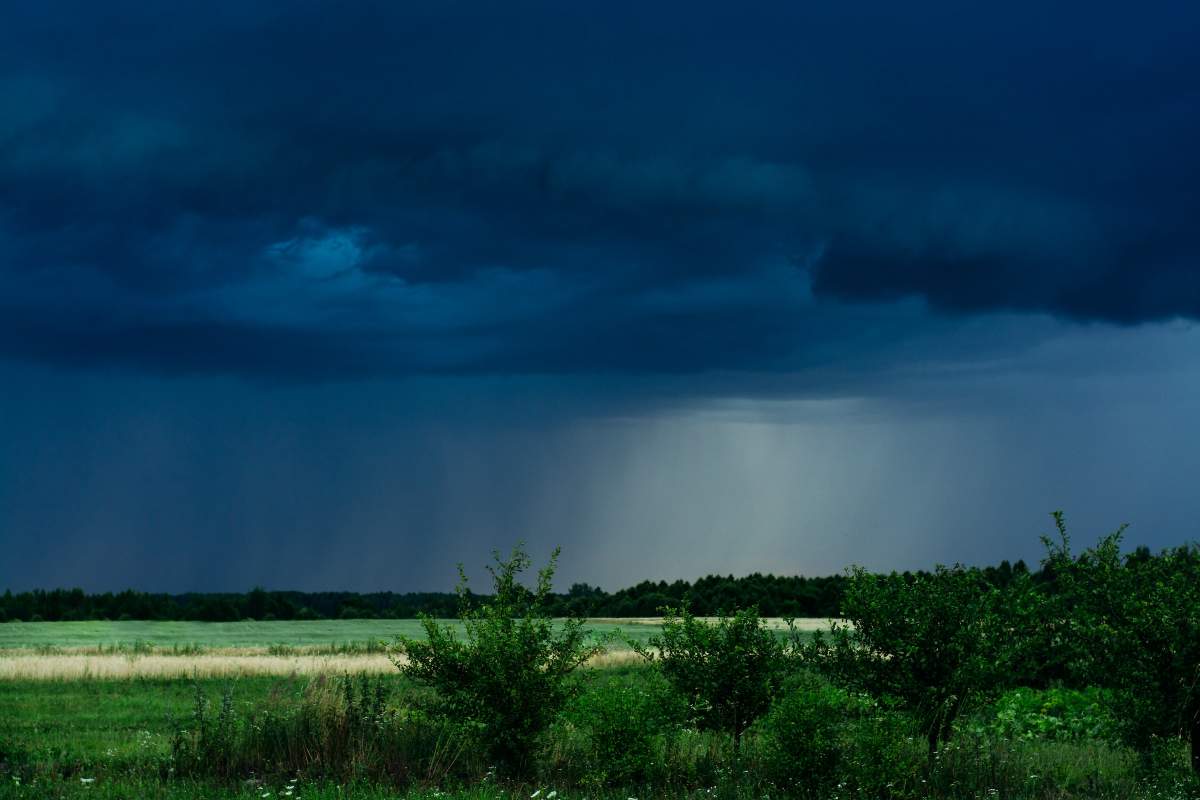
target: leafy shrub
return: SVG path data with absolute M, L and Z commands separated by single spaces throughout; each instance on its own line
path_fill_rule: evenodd
M 928 769 L 921 742 L 922 737 L 916 720 L 887 701 L 870 701 L 860 705 L 857 714 L 848 721 L 842 732 L 837 797 L 870 800 L 907 800 L 925 796 L 922 780 Z
M 844 597 L 843 616 L 849 624 L 835 624 L 827 637 L 818 632 L 806 650 L 806 661 L 847 686 L 869 692 L 877 698 L 894 697 L 919 719 L 931 761 L 939 744 L 950 736 L 954 722 L 966 704 L 994 690 L 1005 678 L 1004 666 L 1012 636 L 1006 628 L 1005 595 L 985 582 L 978 570 L 939 566 L 934 573 L 876 575 L 854 568 Z
M 1120 545 L 1125 526 L 1103 538 L 1093 547 L 1072 555 L 1063 514 L 1053 513 L 1060 542 L 1042 537 L 1047 550 L 1041 588 L 1047 629 L 1058 633 L 1046 649 L 1063 664 L 1067 679 L 1077 686 L 1096 684 L 1111 688 L 1122 739 L 1148 757 L 1158 741 L 1178 737 L 1191 740 L 1191 766 L 1200 779 L 1200 547 L 1191 544 L 1154 556 L 1145 550 L 1121 557 Z
M 519 544 L 506 561 L 494 552 L 495 566 L 489 566 L 495 595 L 480 606 L 472 605 L 465 573 L 459 565 L 460 618 L 466 637 L 460 640 L 453 629 L 427 616 L 420 618 L 427 640 L 402 637 L 397 644 L 407 660 L 394 660 L 404 675 L 435 689 L 444 701 L 446 717 L 473 724 L 494 763 L 510 774 L 523 775 L 528 773 L 537 740 L 562 710 L 574 687 L 567 679 L 578 666 L 602 649 L 587 642 L 583 619 L 574 617 L 556 626 L 548 610 L 552 580 L 559 552 L 556 548 L 547 566 L 539 571 L 534 592 L 519 584 L 517 576 L 531 565 L 531 559 Z
M 721 614 L 714 624 L 694 617 L 687 609 L 667 609 L 662 622 L 662 633 L 648 640 L 649 648 L 636 643 L 630 643 L 644 658 L 656 664 L 675 690 L 686 700 L 692 718 L 701 729 L 725 731 L 732 736 L 737 748 L 745 730 L 766 711 L 791 666 L 788 649 L 773 632 L 764 626 L 755 609 L 743 609 L 731 615 Z
M 686 709 L 662 678 L 654 672 L 631 680 L 618 678 L 594 682 L 571 703 L 564 715 L 565 722 L 583 733 L 585 755 L 581 778 L 586 785 L 609 786 L 643 785 L 660 779 L 663 768 L 661 752 L 662 739 L 677 729 L 686 716 Z
M 1035 739 L 1046 739 L 1080 741 L 1085 739 L 1115 741 L 1118 733 L 1117 723 L 1111 711 L 1112 693 L 1093 687 L 1082 690 L 1059 688 L 1039 690 L 1027 688 L 1014 689 L 1001 696 L 991 709 L 993 715 L 982 724 L 980 732 L 987 732 L 1001 738 L 1030 740 Z
M 854 704 L 846 692 L 811 674 L 801 674 L 789 681 L 759 725 L 765 777 L 781 791 L 804 797 L 826 797 L 841 771 L 842 746 L 839 735 Z

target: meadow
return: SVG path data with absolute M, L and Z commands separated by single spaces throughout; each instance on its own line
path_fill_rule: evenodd
M 418 619 L 348 619 L 344 620 L 241 621 L 237 622 L 145 621 L 15 622 L 0 625 L 0 656 L 6 651 L 33 650 L 43 652 L 140 652 L 168 654 L 225 650 L 263 651 L 292 649 L 310 652 L 349 653 L 378 650 L 381 642 L 390 642 L 398 636 L 423 636 L 423 629 Z M 597 640 L 619 633 L 622 643 L 628 640 L 644 642 L 661 630 L 661 617 L 640 618 L 594 618 L 587 621 L 588 632 Z M 796 619 L 795 624 L 804 632 L 828 628 L 827 618 Z M 763 621 L 776 630 L 784 627 L 783 619 L 771 618 Z M 449 619 L 438 622 L 460 629 L 459 620 Z
M 0 680 L 56 680 L 209 677 L 213 678 L 366 673 L 383 675 L 396 670 L 387 650 L 398 636 L 421 637 L 424 633 L 418 620 L 348 620 L 206 622 L 148 621 L 14 622 L 0 625 Z M 643 644 L 662 631 L 660 618 L 590 619 L 587 626 L 588 641 L 608 643 L 604 652 L 593 659 L 596 665 L 624 664 L 636 660 L 630 644 Z M 810 632 L 827 628 L 830 620 L 804 619 L 793 622 L 799 631 Z M 768 619 L 763 622 L 777 631 L 784 629 L 784 620 Z M 438 621 L 462 633 L 461 624 L 455 619 Z
M 274 753 L 237 775 L 173 774 L 173 746 L 180 727 L 196 725 L 197 697 L 203 697 L 214 729 L 225 696 L 237 726 L 278 726 L 273 735 L 295 736 L 299 725 L 324 731 L 330 707 L 344 725 L 342 678 L 323 676 L 246 676 L 230 679 L 0 680 L 0 798 L 312 798 L 506 798 L 627 798 L 631 797 L 758 798 L 795 793 L 779 789 L 774 729 L 765 723 L 751 729 L 738 753 L 726 737 L 679 722 L 653 670 L 643 666 L 619 666 L 582 672 L 578 700 L 549 732 L 531 776 L 502 781 L 477 747 L 449 747 L 447 734 L 412 710 L 432 708 L 432 695 L 395 671 L 373 679 L 369 693 L 381 686 L 389 709 L 409 709 L 408 716 L 384 714 L 371 735 L 382 738 L 395 758 L 421 762 L 416 775 L 405 774 L 361 740 L 346 754 L 327 730 L 306 743 L 310 755 Z M 1042 691 L 1013 705 L 1013 698 L 971 711 L 954 744 L 943 751 L 933 776 L 925 771 L 922 743 L 915 730 L 882 709 L 849 705 L 835 711 L 850 759 L 841 764 L 843 782 L 857 781 L 860 789 L 821 797 L 1084 798 L 1103 800 L 1164 800 L 1192 798 L 1185 769 L 1163 770 L 1158 778 L 1147 779 L 1134 752 L 1088 730 L 1097 724 L 1095 707 L 1047 709 L 1063 699 Z M 337 729 L 350 740 L 363 735 L 351 726 Z M 1038 726 L 1041 717 L 1058 721 L 1059 728 Z M 237 748 L 265 747 L 242 738 Z M 809 769 L 799 758 L 795 770 Z M 1182 765 L 1182 749 L 1172 752 Z
M 553 618 L 549 601 L 554 559 L 530 587 L 519 578 L 532 564 L 520 548 L 495 564 L 493 592 L 455 620 L 201 623 L 5 623 L 0 665 L 29 665 L 32 673 L 0 672 L 0 797 L 27 798 L 524 798 L 534 800 L 659 797 L 830 800 L 1197 800 L 1200 796 L 1200 549 L 1120 555 L 1118 533 L 1079 555 L 1069 552 L 1064 528 L 1039 572 L 996 584 L 981 570 L 955 566 L 914 574 L 850 572 L 841 604 L 845 619 L 784 623 L 743 607 L 710 619 L 669 607 L 662 619 L 593 620 Z M 119 674 L 58 669 L 73 658 L 129 665 Z M 145 666 L 174 663 L 175 673 Z

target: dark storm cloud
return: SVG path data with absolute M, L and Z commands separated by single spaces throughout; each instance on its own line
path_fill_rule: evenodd
M 874 352 L 941 323 L 902 311 L 864 334 L 877 315 L 862 305 L 914 295 L 947 312 L 1029 311 L 1124 323 L 1200 314 L 1196 234 L 1200 127 L 1200 14 L 1184 3 L 1137 10 L 1006 5 L 993 11 L 942 3 L 892 9 L 784 5 L 732 10 L 683 4 L 381 4 L 348 10 L 321 3 L 45 3 L 8 10 L 0 44 L 0 353 L 65 363 L 124 362 L 159 371 L 221 371 L 306 377 L 405 372 L 795 370 Z

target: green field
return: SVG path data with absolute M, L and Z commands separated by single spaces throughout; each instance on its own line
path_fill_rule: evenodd
M 126 649 L 138 647 L 169 649 L 176 648 L 255 648 L 281 645 L 291 647 L 329 647 L 362 645 L 392 640 L 399 635 L 422 637 L 419 620 L 359 620 L 202 622 L 164 621 L 11 622 L 0 625 L 0 650 L 23 649 Z M 655 623 L 604 620 L 590 623 L 589 628 L 596 637 L 617 635 L 643 642 L 660 629 Z M 448 624 L 458 628 L 458 621 L 448 619 Z
M 808 753 L 810 729 L 819 731 L 838 758 L 838 772 L 860 788 L 822 793 L 821 800 L 1199 800 L 1200 788 L 1190 773 L 1184 741 L 1166 741 L 1154 751 L 1154 762 L 1115 739 L 1116 720 L 1088 694 L 1075 690 L 1014 690 L 966 708 L 935 760 L 929 763 L 915 716 L 828 684 L 784 686 L 771 713 L 747 729 L 739 748 L 727 733 L 693 725 L 685 698 L 669 689 L 660 672 L 632 654 L 572 674 L 570 700 L 540 739 L 530 774 L 520 780 L 498 779 L 473 729 L 438 715 L 438 694 L 403 677 L 382 653 L 365 649 L 367 643 L 422 633 L 414 619 L 214 623 L 178 622 L 8 623 L 0 626 L 0 664 L 103 661 L 133 664 L 162 661 L 185 665 L 187 677 L 149 677 L 134 671 L 119 680 L 93 674 L 83 679 L 0 678 L 0 799 L 84 798 L 94 800 L 236 798 L 247 800 L 379 800 L 402 797 L 438 800 L 610 800 L 659 797 L 748 800 L 796 796 L 787 776 L 807 776 L 794 751 L 777 749 L 782 740 Z M 594 638 L 643 642 L 663 628 L 657 620 L 596 620 L 589 628 Z M 317 670 L 254 674 L 244 663 L 316 661 Z M 204 677 L 193 665 L 223 659 L 242 665 L 224 677 Z M 197 761 L 180 756 L 180 745 L 200 730 L 210 731 Z M 379 691 L 383 713 L 369 717 L 365 701 Z M 279 657 L 283 648 L 340 655 Z M 247 758 L 246 763 L 208 768 L 230 757 Z M 612 779 L 612 769 L 636 770 L 631 778 Z M 383 669 L 348 675 L 365 662 Z M 795 728 L 805 735 L 785 740 Z
M 137 680 L 105 681 L 0 681 L 0 733 L 58 762 L 84 765 L 121 764 L 144 755 L 166 752 L 170 718 L 185 718 L 194 703 L 194 683 L 187 680 Z M 226 686 L 232 686 L 240 704 L 261 704 L 272 694 L 299 692 L 300 683 L 274 677 L 245 677 L 230 681 L 205 680 L 198 682 L 214 697 Z
M 697 777 L 677 786 L 585 789 L 566 777 L 556 778 L 559 769 L 577 768 L 570 735 L 561 730 L 548 772 L 526 784 L 494 784 L 485 779 L 447 787 L 414 785 L 401 790 L 377 780 L 337 781 L 318 775 L 269 774 L 227 782 L 163 777 L 176 721 L 188 724 L 198 688 L 216 708 L 224 691 L 229 690 L 235 712 L 246 717 L 257 709 L 294 707 L 317 678 L 244 677 L 233 680 L 0 681 L 0 772 L 6 760 L 11 774 L 0 786 L 0 798 L 104 798 L 114 800 L 136 798 L 253 798 L 273 800 L 412 797 L 433 800 L 527 800 L 535 794 L 565 800 L 661 796 L 758 800 L 764 796 L 753 780 L 723 776 L 738 760 L 712 735 L 684 731 L 664 755 L 690 770 L 699 770 Z M 945 776 L 934 797 L 1106 800 L 1190 800 L 1193 796 L 1182 783 L 1147 783 L 1138 771 L 1136 755 L 1122 747 L 1099 741 L 1000 740 L 972 735 L 970 728 L 995 712 L 980 708 L 963 727 L 959 742 L 946 750 Z M 593 671 L 589 680 L 593 692 L 607 686 L 645 686 L 651 674 L 641 667 Z M 383 679 L 396 704 L 417 703 L 422 692 L 398 674 Z M 739 770 L 755 770 L 763 755 L 757 736 L 748 739 Z M 953 788 L 958 780 L 985 792 Z M 1003 786 L 1007 791 L 987 794 L 988 787 Z M 920 743 L 914 744 L 914 757 L 920 758 Z

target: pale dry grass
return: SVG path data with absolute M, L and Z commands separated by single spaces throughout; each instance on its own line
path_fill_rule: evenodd
M 222 655 L 208 654 L 185 656 L 151 655 L 57 655 L 17 655 L 0 657 L 0 680 L 32 679 L 37 680 L 56 680 L 200 677 L 231 677 L 261 675 L 299 675 L 392 672 L 395 668 L 385 655 L 316 656 Z
M 89 656 L 123 658 L 167 657 L 172 658 L 241 657 L 258 657 L 262 656 L 285 657 L 301 656 L 306 657 L 357 657 L 367 655 L 385 656 L 380 652 L 345 652 L 327 644 L 304 645 L 289 645 L 282 647 L 286 652 L 280 653 L 280 646 L 223 646 L 189 645 L 182 652 L 178 647 L 167 645 L 146 645 L 138 644 L 136 648 L 110 645 L 14 647 L 0 649 L 0 661 L 12 657 L 34 657 Z
M 826 618 L 797 618 L 792 621 L 796 631 L 808 633 L 829 630 L 834 622 L 844 622 L 843 620 Z M 588 622 L 628 626 L 661 626 L 663 617 L 645 617 L 643 618 L 591 618 Z M 787 622 L 784 618 L 774 617 L 765 617 L 761 620 L 765 628 L 776 630 L 787 630 Z M 696 619 L 706 622 L 715 623 L 718 617 L 697 617 Z
M 386 674 L 397 669 L 387 655 L 373 654 L 335 655 L 269 655 L 264 648 L 225 648 L 219 653 L 210 651 L 194 655 L 134 655 L 83 653 L 63 654 L 39 654 L 27 651 L 10 651 L 0 656 L 0 680 L 65 680 L 163 678 L 229 678 L 261 675 Z M 587 665 L 600 668 L 632 663 L 641 658 L 631 650 L 615 649 L 594 657 Z

